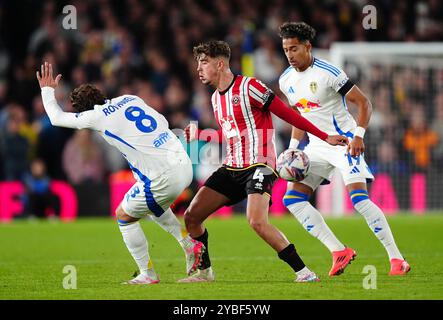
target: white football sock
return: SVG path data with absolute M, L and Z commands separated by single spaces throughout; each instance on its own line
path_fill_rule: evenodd
M 366 199 L 355 204 L 355 209 L 365 218 L 368 225 L 385 248 L 389 256 L 389 259 L 394 259 L 394 258 L 403 260 L 403 257 L 400 252 L 396 244 L 391 231 L 388 223 L 381 209 L 370 200 Z
M 185 250 L 189 248 L 193 245 L 191 241 L 191 238 L 186 230 L 182 226 L 176 216 L 169 207 L 159 218 L 153 215 L 150 215 L 150 218 L 163 228 L 166 231 L 175 237 L 180 244 L 183 249 Z
M 125 225 L 119 225 L 119 228 L 122 234 L 125 243 L 130 253 L 136 262 L 141 274 L 149 276 L 150 278 L 157 279 L 157 276 L 154 270 L 153 265 L 150 258 L 148 250 L 148 244 L 144 233 L 138 221 L 137 222 Z
M 306 274 L 308 274 L 312 272 L 309 268 L 305 266 L 304 268 L 296 272 L 297 277 L 298 276 L 302 276 Z
M 289 210 L 294 216 L 310 234 L 319 240 L 328 248 L 330 252 L 344 250 L 345 246 L 337 239 L 324 220 L 321 214 L 307 201 L 302 201 L 300 202 L 294 203 L 287 206 Z

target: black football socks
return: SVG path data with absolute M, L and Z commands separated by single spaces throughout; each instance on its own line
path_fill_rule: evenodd
M 301 270 L 305 267 L 305 265 L 301 258 L 298 254 L 293 244 L 289 244 L 287 247 L 278 253 L 279 258 L 286 262 L 295 272 L 297 272 Z

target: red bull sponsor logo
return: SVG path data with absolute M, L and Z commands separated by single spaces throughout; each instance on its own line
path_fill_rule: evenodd
M 313 102 L 308 100 L 304 98 L 302 98 L 296 103 L 294 107 L 295 107 L 301 112 L 309 112 L 314 109 L 320 108 L 322 106 L 319 104 L 319 100 L 318 102 Z

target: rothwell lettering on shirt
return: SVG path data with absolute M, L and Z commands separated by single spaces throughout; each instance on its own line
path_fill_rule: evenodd
M 121 109 L 125 104 L 131 101 L 135 100 L 135 98 L 133 97 L 126 97 L 120 101 L 114 106 L 115 105 L 110 105 L 107 107 L 103 109 L 105 116 L 111 115 L 113 113 L 117 110 Z

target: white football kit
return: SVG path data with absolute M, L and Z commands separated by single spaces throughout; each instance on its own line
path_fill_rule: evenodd
M 288 99 L 290 106 L 299 110 L 302 116 L 330 135 L 342 134 L 352 140 L 356 126 L 355 120 L 348 111 L 345 96 L 353 86 L 344 71 L 328 62 L 314 57 L 311 66 L 302 72 L 298 72 L 291 66 L 284 71 L 279 80 L 280 89 Z M 325 179 L 329 180 L 333 170 L 338 167 L 346 185 L 359 182 L 365 182 L 374 178 L 362 155 L 358 157 L 352 157 L 348 155 L 346 146 L 332 146 L 318 138 L 308 133 L 310 142 L 303 151 L 310 157 L 311 165 L 308 176 L 300 182 L 309 185 L 314 191 Z
M 159 113 L 145 103 L 141 98 L 131 95 L 124 95 L 107 101 L 102 105 L 95 105 L 93 109 L 79 113 L 63 112 L 56 100 L 53 87 L 42 87 L 42 94 L 43 104 L 52 124 L 57 126 L 80 129 L 86 128 L 98 131 L 107 142 L 117 148 L 126 159 L 137 181 L 126 194 L 122 202 L 122 209 L 129 215 L 135 218 L 141 218 L 149 213 L 158 217 L 162 215 L 182 192 L 192 182 L 192 163 L 178 138 L 169 128 L 167 120 Z

